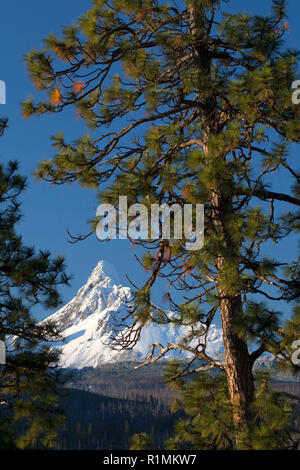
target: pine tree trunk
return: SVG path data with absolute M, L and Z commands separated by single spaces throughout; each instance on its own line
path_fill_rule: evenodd
M 242 306 L 241 295 L 231 296 L 220 284 L 218 288 L 220 299 L 220 304 L 225 354 L 225 366 L 230 400 L 232 408 L 233 422 L 238 432 L 246 429 L 249 412 L 249 406 L 254 397 L 254 381 L 252 373 L 252 364 L 246 343 L 234 332 L 234 321 L 242 313 Z M 202 35 L 202 26 L 204 10 L 197 2 L 192 2 L 190 8 L 190 14 L 191 34 L 195 37 L 194 52 L 194 61 L 201 71 L 209 75 L 211 71 L 211 58 L 205 48 L 201 43 Z M 216 186 L 212 191 L 211 195 L 212 217 L 215 233 L 224 233 L 224 251 L 228 248 L 236 249 L 233 242 L 225 231 L 224 224 L 224 216 L 232 211 L 232 199 L 226 195 Z M 218 134 L 220 130 L 218 123 L 219 119 L 217 105 L 215 96 L 208 96 L 203 104 L 202 113 L 202 129 L 203 151 L 207 156 L 207 160 L 209 164 L 209 137 L 213 134 Z M 224 254 L 220 252 L 217 262 L 217 271 L 219 275 L 225 260 Z M 199 99 L 203 101 L 199 93 Z
M 254 382 L 252 372 L 252 367 L 247 346 L 244 341 L 235 334 L 233 322 L 235 317 L 240 314 L 241 308 L 241 299 L 239 295 L 237 298 L 224 298 L 221 302 L 220 308 L 222 321 L 225 355 L 225 366 L 227 378 L 228 389 L 232 408 L 233 418 L 233 423 L 238 431 L 246 430 L 247 424 L 247 420 L 249 416 L 249 406 L 253 399 L 254 395 Z
M 220 300 L 220 307 L 225 355 L 225 368 L 227 379 L 228 389 L 233 415 L 233 422 L 238 432 L 246 430 L 249 413 L 249 407 L 254 397 L 254 380 L 252 372 L 253 364 L 248 349 L 247 345 L 237 334 L 235 328 L 235 320 L 240 317 L 242 310 L 242 302 L 240 293 L 233 295 L 227 292 L 223 282 L 219 282 L 218 289 Z M 232 210 L 232 202 L 231 198 L 225 197 L 217 188 L 212 194 L 211 202 L 213 207 L 212 212 L 214 226 L 217 233 L 223 233 L 224 237 L 224 252 L 232 253 L 227 261 L 224 254 L 220 252 L 217 263 L 218 276 L 222 270 L 225 260 L 234 266 L 236 263 L 235 256 L 238 256 L 239 248 L 235 246 L 223 223 L 225 216 L 229 214 Z M 238 271 L 238 264 L 236 268 Z

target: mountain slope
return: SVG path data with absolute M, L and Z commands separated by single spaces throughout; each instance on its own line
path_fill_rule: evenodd
M 108 262 L 100 261 L 95 268 L 86 283 L 69 303 L 44 321 L 51 320 L 62 330 L 64 341 L 56 345 L 62 352 L 61 367 L 80 369 L 86 367 L 98 367 L 102 364 L 106 363 L 129 360 L 141 360 L 149 354 L 149 348 L 154 342 L 158 342 L 165 346 L 169 343 L 177 342 L 186 331 L 186 327 L 176 327 L 172 325 L 156 325 L 152 324 L 144 328 L 140 340 L 132 350 L 126 351 L 113 350 L 110 345 L 112 335 L 115 322 L 121 319 L 127 312 L 127 306 L 126 301 L 130 300 L 131 292 L 130 288 L 120 285 L 117 274 L 112 266 Z M 208 353 L 219 356 L 222 352 L 223 343 L 221 331 L 216 326 L 212 324 L 208 337 Z

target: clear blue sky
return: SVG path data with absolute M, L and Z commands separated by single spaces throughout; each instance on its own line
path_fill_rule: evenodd
M 98 261 L 104 259 L 114 264 L 123 282 L 127 283 L 125 276 L 126 272 L 137 283 L 145 276 L 134 258 L 134 250 L 130 249 L 128 242 L 119 240 L 104 244 L 97 242 L 95 236 L 77 245 L 70 245 L 66 240 L 66 228 L 70 229 L 71 233 L 86 232 L 86 221 L 94 216 L 96 208 L 95 192 L 84 190 L 75 185 L 51 188 L 48 184 L 34 182 L 32 173 L 41 159 L 52 156 L 53 152 L 50 142 L 50 136 L 63 128 L 68 140 L 77 137 L 86 131 L 81 122 L 75 122 L 73 111 L 62 114 L 24 120 L 21 115 L 20 108 L 21 101 L 32 93 L 32 87 L 26 72 L 22 55 L 31 49 L 43 47 L 43 39 L 49 32 L 53 31 L 59 34 L 63 25 L 69 24 L 90 7 L 91 2 L 87 0 L 53 0 L 49 2 L 38 0 L 11 0 L 1 4 L 1 56 L 0 79 L 5 81 L 7 86 L 7 105 L 0 105 L 0 116 L 8 116 L 10 129 L 0 141 L 0 156 L 2 163 L 11 159 L 19 160 L 21 165 L 21 173 L 28 177 L 28 188 L 23 197 L 23 209 L 25 216 L 20 228 L 26 242 L 40 248 L 49 248 L 52 253 L 66 256 L 68 271 L 74 274 L 72 287 L 63 291 L 65 301 L 69 300 L 84 282 Z M 289 0 L 289 20 L 290 32 L 287 36 L 288 46 L 299 49 L 300 41 L 300 0 Z M 225 7 L 231 10 L 245 10 L 261 14 L 267 12 L 271 4 L 270 0 L 231 0 Z M 38 316 L 46 316 L 41 311 Z M 286 243 L 286 250 L 291 250 Z

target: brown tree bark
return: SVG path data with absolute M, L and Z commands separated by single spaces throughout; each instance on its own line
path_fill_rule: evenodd
M 227 292 L 224 282 L 220 280 L 220 275 L 225 261 L 230 262 L 238 272 L 238 263 L 235 257 L 238 257 L 239 247 L 235 245 L 226 228 L 223 220 L 232 212 L 232 199 L 227 196 L 222 195 L 221 191 L 215 189 L 212 194 L 211 205 L 212 203 L 212 217 L 214 228 L 217 233 L 222 233 L 224 237 L 224 250 L 219 254 L 217 263 L 218 283 L 218 292 L 220 300 L 220 307 L 225 355 L 225 368 L 227 379 L 228 389 L 232 410 L 233 422 L 238 432 L 246 430 L 249 416 L 249 407 L 254 398 L 254 380 L 252 372 L 253 362 L 250 356 L 247 345 L 244 340 L 239 337 L 235 328 L 235 323 L 242 313 L 242 301 L 240 291 L 233 295 Z M 228 253 L 229 258 L 227 260 L 224 253 Z
M 229 394 L 232 408 L 233 418 L 233 423 L 238 431 L 244 431 L 247 427 L 247 421 L 249 417 L 249 406 L 253 400 L 254 396 L 254 381 L 252 373 L 252 364 L 246 343 L 235 334 L 233 325 L 235 316 L 239 315 L 242 307 L 240 296 L 233 298 L 222 298 L 220 307 L 224 342 L 225 356 L 225 367 Z

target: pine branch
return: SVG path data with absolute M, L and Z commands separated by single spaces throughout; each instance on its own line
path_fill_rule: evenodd
M 279 193 L 260 189 L 258 190 L 250 191 L 252 190 L 237 189 L 235 193 L 239 195 L 250 196 L 254 196 L 263 200 L 267 200 L 271 199 L 290 203 L 294 205 L 300 206 L 300 200 L 292 196 L 283 193 Z

